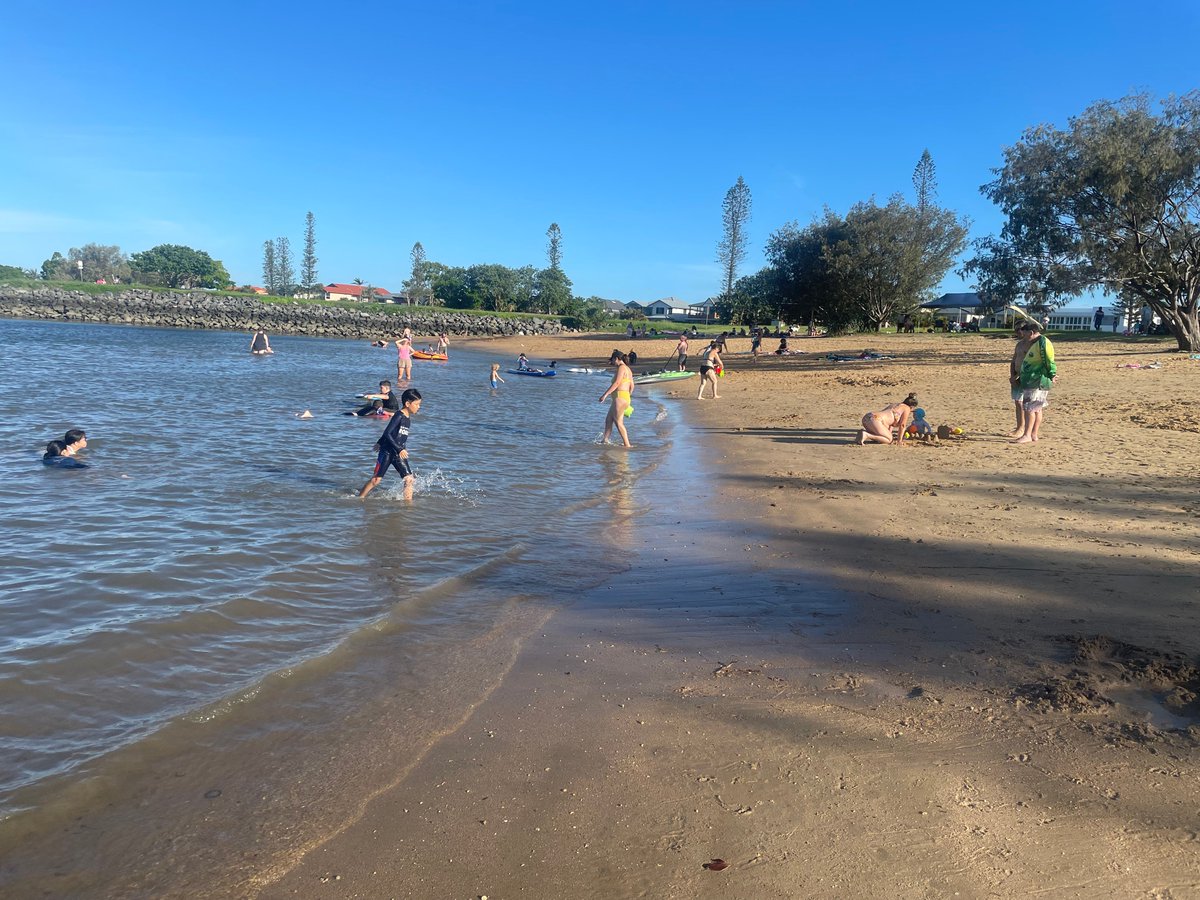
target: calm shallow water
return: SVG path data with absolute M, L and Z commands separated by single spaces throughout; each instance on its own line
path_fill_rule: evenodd
M 595 448 L 605 410 L 596 401 L 607 380 L 582 374 L 543 379 L 512 377 L 495 393 L 486 386 L 491 356 L 456 350 L 450 363 L 416 362 L 414 383 L 425 396 L 409 442 L 418 479 L 415 503 L 402 502 L 394 474 L 364 503 L 354 497 L 373 465 L 372 446 L 384 424 L 344 416 L 355 395 L 394 375 L 395 354 L 360 341 L 279 337 L 272 357 L 250 356 L 246 334 L 0 320 L 0 446 L 0 787 L 0 815 L 37 804 L 84 778 L 100 760 L 185 724 L 217 721 L 256 697 L 265 684 L 355 650 L 357 636 L 382 629 L 399 635 L 416 672 L 422 655 L 442 654 L 486 630 L 516 598 L 568 599 L 571 591 L 610 571 L 598 539 L 614 498 L 671 447 L 672 424 L 658 404 L 644 397 L 632 424 L 645 440 L 633 454 Z M 88 470 L 62 471 L 41 466 L 41 449 L 71 426 L 89 432 Z

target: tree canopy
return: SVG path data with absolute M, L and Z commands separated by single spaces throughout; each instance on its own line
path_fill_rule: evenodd
M 132 255 L 130 259 L 131 266 L 141 279 L 156 278 L 167 286 L 175 288 L 206 287 L 220 288 L 231 284 L 228 273 L 220 262 L 211 258 L 208 253 L 185 246 L 164 244 Z
M 1200 296 L 1200 90 L 1154 104 L 1146 94 L 1095 103 L 1061 129 L 1045 124 L 1027 130 L 1018 142 L 1004 151 L 1004 164 L 980 191 L 999 206 L 1007 218 L 1000 235 L 975 242 L 977 255 L 965 265 L 964 272 L 976 274 L 981 292 L 1055 305 L 1092 288 L 1103 288 L 1123 299 L 1149 306 L 1162 318 L 1183 350 L 1200 350 L 1200 323 L 1196 307 Z

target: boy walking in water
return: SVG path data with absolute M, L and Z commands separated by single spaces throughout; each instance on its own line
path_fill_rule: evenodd
M 380 482 L 390 467 L 395 468 L 404 481 L 404 500 L 412 500 L 414 476 L 408 462 L 407 440 L 410 432 L 411 417 L 418 412 L 421 404 L 421 393 L 414 388 L 408 388 L 401 396 L 401 410 L 394 415 L 375 446 L 379 453 L 373 475 L 360 491 L 359 498 L 365 498 Z

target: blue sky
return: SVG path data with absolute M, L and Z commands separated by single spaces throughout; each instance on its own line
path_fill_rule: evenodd
M 260 283 L 262 241 L 286 234 L 299 255 L 306 211 L 315 212 L 322 281 L 362 279 L 397 291 L 409 271 L 411 246 L 421 240 L 429 259 L 451 264 L 545 265 L 546 228 L 556 221 L 563 231 L 564 266 L 578 294 L 641 301 L 672 295 L 694 303 L 720 290 L 715 254 L 723 195 L 740 174 L 752 191 L 751 251 L 740 275 L 760 269 L 765 239 L 779 225 L 911 189 L 911 172 L 925 147 L 934 156 L 941 203 L 971 218 L 973 238 L 998 231 L 1001 217 L 978 190 L 1025 128 L 1045 121 L 1061 125 L 1092 102 L 1143 90 L 1161 96 L 1200 87 L 1200 62 L 1185 36 L 1200 33 L 1200 3 L 1006 3 L 605 2 L 284 4 L 217 0 L 203 5 L 117 2 L 49 4 L 19 0 L 0 34 L 5 88 L 0 121 L 0 264 L 36 267 L 52 253 L 90 242 L 119 245 L 128 254 L 162 243 L 185 243 L 221 259 L 238 283 Z M 970 289 L 951 273 L 945 290 Z

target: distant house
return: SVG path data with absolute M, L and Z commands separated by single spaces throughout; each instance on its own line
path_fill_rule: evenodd
M 382 288 L 371 288 L 372 296 L 366 296 L 368 286 L 363 285 L 332 283 L 325 286 L 324 293 L 324 300 L 331 301 L 390 302 L 392 296 L 390 292 Z
M 635 313 L 645 313 L 645 305 L 637 301 L 629 301 L 624 304 L 624 308 L 629 311 Z
M 687 304 L 672 297 L 657 300 L 644 306 L 643 312 L 649 318 L 669 318 L 672 314 L 681 315 L 686 314 Z
M 627 309 L 627 305 L 621 301 L 613 300 L 600 300 L 599 305 L 605 312 L 612 316 L 618 315 Z
M 259 286 L 246 285 L 235 288 L 236 292 L 246 293 L 250 293 L 258 295 L 267 295 L 268 293 L 267 289 Z

